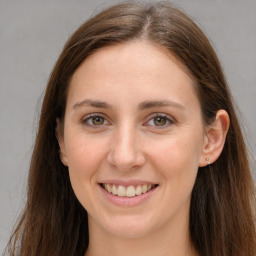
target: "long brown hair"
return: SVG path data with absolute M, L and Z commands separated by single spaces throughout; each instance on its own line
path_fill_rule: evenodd
M 207 38 L 194 22 L 182 12 L 166 2 L 161 2 L 150 4 L 144 4 L 131 2 L 118 4 L 101 12 L 81 26 L 71 37 L 66 44 L 51 74 L 46 90 L 41 112 L 40 120 L 29 172 L 27 199 L 25 208 L 17 226 L 10 240 L 7 251 L 11 255 L 34 256 L 54 255 L 59 256 L 84 255 L 89 242 L 86 210 L 80 205 L 73 192 L 69 179 L 68 170 L 61 162 L 59 156 L 59 146 L 55 136 L 56 118 L 64 118 L 65 108 L 70 78 L 79 66 L 87 57 L 98 49 L 109 45 L 116 44 L 131 40 L 145 40 L 162 46 L 171 52 L 186 66 L 194 80 L 205 123 L 212 123 L 219 108 L 226 110 L 230 118 L 230 126 L 223 151 L 218 160 L 210 166 L 199 168 L 197 177 L 192 194 L 190 214 L 190 229 L 191 241 L 200 256 L 253 256 L 256 252 L 256 236 L 254 222 L 255 198 L 253 181 L 250 172 L 246 148 L 240 126 L 234 108 L 229 90 L 218 59 Z

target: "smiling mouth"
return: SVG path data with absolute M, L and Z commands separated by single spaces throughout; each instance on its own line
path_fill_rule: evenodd
M 109 184 L 101 183 L 100 185 L 107 191 L 112 194 L 119 197 L 133 197 L 138 196 L 142 194 L 144 194 L 157 187 L 159 185 L 157 184 L 153 184 L 145 185 L 147 184 L 142 185 L 138 185 L 136 186 L 130 185 L 126 187 L 122 185 Z

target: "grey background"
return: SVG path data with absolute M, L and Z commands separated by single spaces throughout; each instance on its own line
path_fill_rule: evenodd
M 41 104 L 43 92 L 50 72 L 65 42 L 69 36 L 80 24 L 99 10 L 116 1 L 90 0 L 85 1 L 79 0 L 32 1 L 20 0 L 0 0 L 0 252 L 2 251 L 25 200 L 27 172 Z M 189 14 L 200 26 L 206 32 L 219 56 L 236 102 L 240 110 L 249 146 L 252 153 L 252 157 L 256 157 L 256 121 L 255 117 L 256 101 L 256 0 L 178 0 L 173 2 Z M 255 161 L 251 160 L 254 172 L 255 170 Z

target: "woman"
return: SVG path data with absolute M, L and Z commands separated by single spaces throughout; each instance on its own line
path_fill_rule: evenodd
M 29 173 L 27 203 L 19 223 L 10 240 L 8 249 L 11 255 L 131 255 L 208 255 L 253 256 L 256 251 L 256 240 L 254 222 L 255 199 L 253 182 L 250 173 L 246 149 L 240 127 L 234 109 L 230 93 L 217 57 L 205 35 L 187 16 L 167 3 L 150 4 L 126 3 L 116 5 L 100 13 L 81 26 L 67 42 L 50 77 L 45 96 Z

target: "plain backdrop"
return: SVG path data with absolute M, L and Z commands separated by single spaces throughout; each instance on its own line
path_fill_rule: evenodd
M 41 105 L 43 92 L 52 68 L 65 42 L 75 29 L 88 18 L 105 7 L 116 1 L 90 0 L 46 0 L 42 1 L 36 0 L 0 0 L 0 253 L 3 249 L 15 222 L 24 204 L 26 193 L 26 181 L 33 142 L 37 127 L 38 116 Z M 245 133 L 252 153 L 252 157 L 256 156 L 256 72 L 256 0 L 178 0 L 173 2 L 191 16 L 209 37 L 221 61 L 235 100 L 241 113 L 241 119 L 244 124 Z M 255 161 L 252 160 L 252 168 L 255 172 Z

